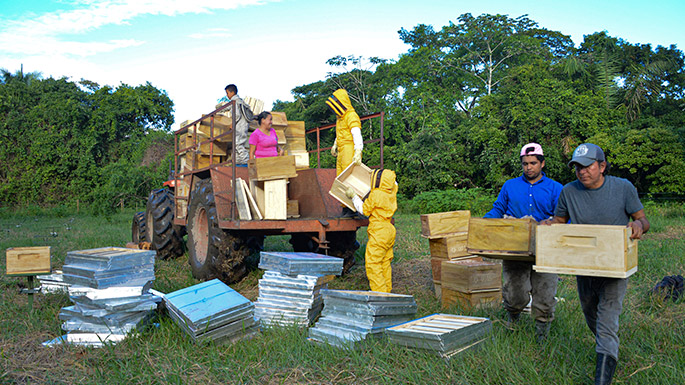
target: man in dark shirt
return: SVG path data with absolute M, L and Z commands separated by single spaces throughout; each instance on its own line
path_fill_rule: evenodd
M 638 239 L 649 229 L 650 225 L 634 186 L 627 180 L 607 175 L 610 167 L 601 148 L 593 143 L 583 143 L 575 149 L 569 166 L 575 167 L 577 180 L 569 183 L 563 187 L 553 219 L 542 224 L 563 223 L 586 224 L 619 225 L 630 227 L 632 231 L 631 238 Z M 619 342 L 618 334 L 620 313 L 627 286 L 627 279 L 583 276 L 577 276 L 577 285 L 581 306 L 588 326 L 596 337 L 596 363 L 595 384 L 609 384 L 612 379 L 618 358 Z

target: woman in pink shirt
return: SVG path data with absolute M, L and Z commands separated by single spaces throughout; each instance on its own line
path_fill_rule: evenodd
M 263 111 L 255 118 L 259 124 L 259 128 L 254 131 L 250 136 L 249 141 L 250 148 L 249 155 L 250 160 L 257 158 L 271 157 L 283 155 L 283 149 L 279 149 L 277 135 L 275 131 L 272 127 L 272 116 L 268 111 Z

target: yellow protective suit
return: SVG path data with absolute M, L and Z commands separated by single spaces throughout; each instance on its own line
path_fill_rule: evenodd
M 325 102 L 335 113 L 337 117 L 336 124 L 336 142 L 338 149 L 338 153 L 336 161 L 336 176 L 340 174 L 352 161 L 354 154 L 354 143 L 351 131 L 352 127 L 359 127 L 361 130 L 361 122 L 358 115 L 352 106 L 347 91 L 343 89 L 337 89 L 329 99 Z
M 393 215 L 397 208 L 396 198 L 398 187 L 396 183 L 396 175 L 394 171 L 381 169 L 374 171 L 372 178 L 372 189 L 368 197 L 363 204 L 363 214 L 369 217 L 368 234 L 365 257 L 366 271 L 371 290 L 379 292 L 391 292 L 392 286 L 391 262 L 393 258 L 393 248 L 395 241 L 396 230 L 391 221 Z

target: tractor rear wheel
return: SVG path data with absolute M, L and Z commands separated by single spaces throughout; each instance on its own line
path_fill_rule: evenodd
M 143 242 L 147 242 L 147 238 L 146 219 L 145 212 L 139 212 L 134 215 L 132 222 L 132 242 L 136 244 Z
M 206 179 L 199 182 L 195 187 L 189 204 L 187 229 L 188 237 L 189 263 L 194 277 L 201 280 L 206 280 L 217 278 L 228 284 L 240 281 L 248 272 L 247 262 L 250 256 L 259 249 L 260 243 L 258 237 L 252 237 L 233 231 L 224 230 L 219 227 L 214 194 L 211 179 Z
M 163 259 L 174 258 L 184 254 L 183 235 L 183 228 L 173 225 L 174 211 L 174 195 L 170 190 L 166 189 L 153 190 L 148 199 L 145 217 L 146 227 L 146 241 L 151 243 L 153 248 L 157 251 L 157 257 Z

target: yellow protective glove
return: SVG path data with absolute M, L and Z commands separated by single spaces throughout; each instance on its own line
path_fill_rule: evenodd
M 337 157 L 338 150 L 337 143 L 337 138 L 334 142 L 332 147 L 331 148 L 331 155 L 335 157 Z
M 362 149 L 356 149 L 355 148 L 353 157 L 352 162 L 358 165 L 361 164 L 362 160 Z
M 346 195 L 349 199 L 353 199 L 353 198 L 356 194 L 352 188 L 350 187 L 348 187 L 345 193 Z

